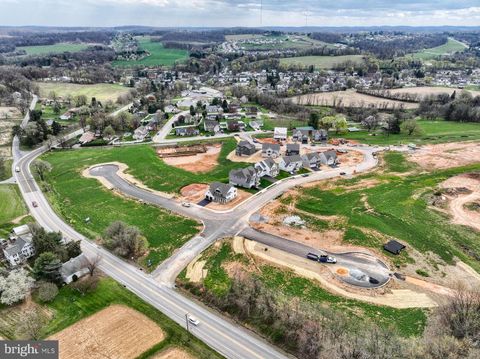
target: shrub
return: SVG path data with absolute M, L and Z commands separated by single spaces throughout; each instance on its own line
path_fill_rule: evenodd
M 45 302 L 49 302 L 53 300 L 58 294 L 58 289 L 56 285 L 54 283 L 50 282 L 43 282 L 39 285 L 38 292 L 38 297 L 40 301 Z

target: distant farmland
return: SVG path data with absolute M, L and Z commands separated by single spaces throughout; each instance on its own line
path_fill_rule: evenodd
M 347 61 L 351 61 L 357 64 L 363 64 L 364 60 L 362 55 L 345 55 L 343 56 L 304 56 L 298 57 L 284 58 L 280 59 L 280 64 L 285 66 L 292 65 L 298 65 L 307 67 L 309 66 L 313 66 L 317 69 L 330 69 L 334 67 Z
M 309 94 L 293 97 L 291 98 L 293 102 L 304 105 L 313 106 L 326 106 L 331 107 L 335 106 L 354 107 L 372 107 L 382 109 L 387 109 L 400 108 L 401 106 L 406 109 L 412 109 L 418 107 L 418 104 L 386 99 L 358 93 L 353 90 L 349 90 L 345 91 L 341 91 Z
M 89 45 L 87 44 L 60 43 L 51 45 L 31 46 L 16 47 L 17 50 L 25 50 L 28 55 L 40 55 L 60 53 L 67 52 L 78 52 L 87 49 Z
M 117 67 L 154 66 L 171 66 L 178 61 L 185 61 L 188 57 L 188 51 L 180 49 L 173 49 L 165 48 L 161 42 L 154 42 L 149 38 L 146 37 L 139 39 L 139 44 L 141 48 L 147 51 L 150 55 L 139 60 L 123 60 L 113 61 L 112 65 Z
M 53 82 L 37 82 L 40 92 L 40 96 L 46 98 L 53 91 L 58 96 L 66 97 L 67 95 L 71 95 L 73 97 L 80 95 L 85 95 L 89 101 L 93 97 L 100 101 L 105 101 L 110 100 L 114 101 L 121 95 L 128 93 L 129 88 L 123 86 L 118 84 L 108 84 L 104 83 L 91 85 L 85 85 L 69 83 Z
M 429 60 L 434 59 L 440 56 L 444 55 L 448 55 L 457 52 L 465 50 L 468 46 L 461 42 L 451 38 L 449 38 L 446 44 L 436 47 L 422 50 L 422 51 L 412 54 L 413 57 L 418 59 Z

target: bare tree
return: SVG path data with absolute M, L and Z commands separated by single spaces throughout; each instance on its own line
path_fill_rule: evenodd
M 16 330 L 16 334 L 19 338 L 26 339 L 31 339 L 36 340 L 40 339 L 43 327 L 47 323 L 48 319 L 44 313 L 38 308 L 34 308 L 22 312 L 20 320 L 17 322 L 19 323 Z
M 102 255 L 98 254 L 93 258 L 91 258 L 85 257 L 85 264 L 89 272 L 90 276 L 93 276 L 95 273 L 98 266 L 102 259 Z

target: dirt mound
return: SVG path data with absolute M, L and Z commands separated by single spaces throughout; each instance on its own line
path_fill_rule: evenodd
M 448 143 L 424 146 L 419 150 L 409 156 L 409 160 L 414 162 L 424 168 L 429 170 L 438 169 L 443 169 L 463 166 L 480 162 L 480 144 L 477 142 L 464 142 L 462 143 Z

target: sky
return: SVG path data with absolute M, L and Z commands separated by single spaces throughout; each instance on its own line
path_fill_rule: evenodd
M 389 25 L 434 26 L 439 25 L 480 26 L 480 0 L 302 0 L 292 1 L 270 0 L 103 0 L 0 0 L 0 25 L 93 26 L 107 27 L 125 25 L 142 25 L 162 27 L 184 26 L 201 27 L 225 27 L 246 26 L 250 27 L 269 26 L 345 26 L 376 26 Z

